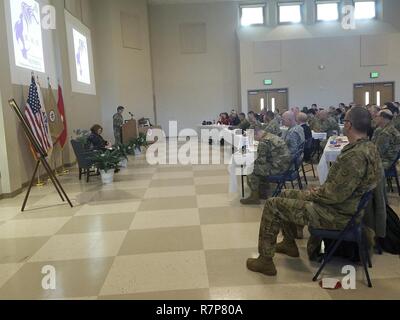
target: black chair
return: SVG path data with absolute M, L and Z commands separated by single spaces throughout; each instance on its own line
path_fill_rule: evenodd
M 394 190 L 392 180 L 394 178 L 396 182 L 398 190 L 399 195 L 400 197 L 400 183 L 399 176 L 397 170 L 397 163 L 400 159 L 400 151 L 397 158 L 391 167 L 387 170 L 385 170 L 385 175 L 388 183 L 389 189 L 392 191 L 390 192 L 394 192 Z
M 335 252 L 343 241 L 357 243 L 359 249 L 360 259 L 366 275 L 368 283 L 368 287 L 373 287 L 369 276 L 368 267 L 372 269 L 372 265 L 368 245 L 362 232 L 363 226 L 363 212 L 372 198 L 373 192 L 369 191 L 362 197 L 356 212 L 351 219 L 345 228 L 341 231 L 309 228 L 311 236 L 323 239 L 335 240 L 329 247 L 324 255 L 322 264 L 312 280 L 317 281 L 319 276 L 327 264 L 332 258 Z
M 311 138 L 307 140 L 306 139 L 304 150 L 304 162 L 302 165 L 302 167 L 303 175 L 307 186 L 308 184 L 306 173 L 307 173 L 312 171 L 313 173 L 314 178 L 316 178 L 316 176 L 314 166 L 312 159 L 312 157 L 314 153 L 314 140 L 315 139 Z M 305 163 L 306 164 L 311 165 L 311 170 L 306 170 L 304 163 Z
M 303 159 L 304 147 L 303 143 L 300 148 L 293 158 L 290 165 L 289 169 L 285 172 L 281 174 L 267 177 L 267 182 L 278 184 L 273 194 L 273 197 L 276 197 L 280 195 L 287 182 L 291 182 L 294 189 L 294 182 L 297 181 L 301 191 L 303 188 L 299 171 L 302 164 Z
M 98 171 L 93 169 L 93 162 L 91 159 L 94 153 L 91 151 L 85 148 L 85 146 L 80 142 L 76 140 L 71 140 L 71 144 L 75 154 L 78 163 L 79 171 L 79 180 L 81 180 L 82 176 L 82 175 L 86 175 L 86 180 L 88 184 L 89 181 L 91 176 L 96 176 L 98 175 Z
M 311 158 L 314 159 L 316 155 L 316 160 L 319 161 L 323 153 L 323 150 L 321 145 L 321 141 L 318 139 L 313 139 L 313 143 L 312 150 Z

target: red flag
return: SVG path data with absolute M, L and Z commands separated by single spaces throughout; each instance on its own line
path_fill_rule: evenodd
M 60 144 L 61 148 L 65 148 L 64 147 L 67 140 L 67 124 L 65 114 L 64 104 L 61 86 L 59 84 L 58 89 L 58 105 L 59 114 L 60 114 L 63 125 L 63 129 L 64 128 L 58 139 L 58 140 Z

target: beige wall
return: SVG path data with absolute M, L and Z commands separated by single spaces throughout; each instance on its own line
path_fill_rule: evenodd
M 235 31 L 237 26 L 238 20 L 237 4 L 233 2 L 179 5 L 150 5 L 150 11 L 152 54 L 154 73 L 154 79 L 158 122 L 166 129 L 170 120 L 178 120 L 178 128 L 194 128 L 203 120 L 212 120 L 221 112 L 239 108 L 239 68 L 238 45 Z M 182 54 L 180 48 L 180 26 L 184 23 L 206 23 L 206 53 L 194 54 Z
M 6 30 L 5 22 L 4 1 L 0 1 L 0 70 L 4 70 L 0 75 L 0 89 L 2 97 L 2 109 L 4 137 L 6 150 L 0 158 L 2 193 L 7 194 L 19 189 L 25 183 L 29 180 L 34 168 L 34 163 L 27 144 L 26 139 L 13 111 L 8 107 L 7 100 L 14 97 L 21 107 L 25 104 L 28 88 L 11 83 Z M 57 21 L 56 31 L 52 31 L 56 49 L 56 59 L 57 71 L 63 88 L 64 100 L 68 125 L 68 137 L 72 136 L 72 130 L 79 128 L 86 128 L 93 122 L 101 122 L 101 115 L 98 96 L 94 96 L 72 93 L 71 87 L 64 15 L 64 1 L 53 0 L 52 4 L 56 7 Z M 66 0 L 66 6 L 75 15 L 87 25 L 92 28 L 91 8 L 88 0 L 77 1 L 73 0 Z M 65 162 L 69 163 L 76 160 L 68 145 L 64 153 Z M 95 57 L 95 70 L 97 69 L 97 62 Z M 82 14 L 77 12 L 77 7 Z M 74 6 L 70 5 L 74 1 Z M 44 89 L 43 94 L 47 94 Z M 0 125 L 0 134 L 2 129 Z
M 382 9 L 379 14 L 380 20 L 358 21 L 355 30 L 344 30 L 340 22 L 328 23 L 314 23 L 313 9 L 315 4 L 313 0 L 306 0 L 306 20 L 303 24 L 295 25 L 276 25 L 276 16 L 270 12 L 271 25 L 264 27 L 256 27 L 240 28 L 237 33 L 240 40 L 242 106 L 244 111 L 248 109 L 248 91 L 258 89 L 289 88 L 289 103 L 291 107 L 301 107 L 308 106 L 314 103 L 327 107 L 341 102 L 348 103 L 353 100 L 353 83 L 374 82 L 369 78 L 370 72 L 377 71 L 382 74 L 378 82 L 391 81 L 400 82 L 400 43 L 399 24 L 392 12 L 398 12 L 400 1 L 384 0 Z M 272 43 L 280 42 L 281 46 L 281 70 L 277 72 L 258 72 L 254 56 L 254 45 L 259 42 Z M 361 39 L 362 35 L 376 35 L 379 39 L 384 39 L 385 46 L 381 51 L 387 50 L 388 56 L 384 65 L 361 67 Z M 263 79 L 273 79 L 273 86 L 264 87 Z M 270 0 L 268 9 L 274 10 L 277 0 Z M 324 65 L 325 70 L 319 70 L 319 65 Z M 400 99 L 400 93 L 397 89 L 396 98 Z M 267 53 L 264 59 L 270 59 Z
M 136 119 L 147 117 L 154 120 L 153 93 L 151 67 L 147 4 L 145 0 L 112 0 L 92 0 L 95 30 L 94 39 L 94 53 L 100 63 L 97 73 L 97 77 L 102 117 L 102 124 L 105 130 L 104 137 L 114 142 L 112 127 L 112 117 L 118 105 L 126 106 L 125 118 L 130 118 L 128 112 L 132 112 Z M 141 49 L 124 48 L 122 39 L 121 13 L 127 14 L 138 19 Z

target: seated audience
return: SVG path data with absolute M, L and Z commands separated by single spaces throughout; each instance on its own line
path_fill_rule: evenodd
M 312 131 L 310 127 L 307 122 L 308 118 L 306 114 L 304 113 L 300 113 L 297 117 L 297 123 L 303 128 L 305 137 L 305 141 L 311 143 L 305 145 L 304 156 L 304 160 L 306 161 L 310 161 L 311 159 L 311 155 L 313 150 L 312 135 Z
M 105 141 L 101 135 L 103 131 L 103 129 L 100 125 L 96 124 L 90 129 L 91 133 L 88 138 L 88 143 L 90 147 L 90 149 L 95 150 L 103 150 L 112 146 L 106 141 Z
M 224 125 L 230 125 L 229 117 L 227 113 L 222 113 L 221 112 L 220 117 L 217 123 L 217 124 Z
M 280 126 L 282 123 L 282 118 L 280 112 L 279 108 L 278 110 L 277 108 L 274 113 L 275 114 L 275 118 L 276 120 L 279 124 Z
M 276 121 L 274 113 L 271 111 L 267 111 L 265 114 L 265 124 L 263 127 L 263 128 L 265 131 L 275 135 L 280 136 L 282 135 L 282 132 L 280 128 L 280 124 Z
M 345 120 L 345 133 L 351 143 L 345 147 L 341 154 L 331 168 L 326 182 L 320 187 L 305 191 L 290 190 L 284 191 L 281 197 L 267 200 L 262 217 L 259 238 L 259 257 L 255 259 L 247 259 L 247 266 L 249 270 L 269 276 L 275 276 L 277 272 L 273 259 L 275 253 L 285 254 L 291 257 L 299 257 L 299 251 L 295 241 L 295 236 L 292 224 L 324 229 L 342 230 L 353 216 L 362 197 L 365 193 L 376 188 L 382 177 L 383 173 L 382 162 L 378 151 L 373 143 L 368 140 L 367 132 L 371 122 L 369 112 L 364 108 L 354 107 L 347 114 Z M 282 242 L 277 245 L 277 236 L 282 229 L 284 238 Z
M 392 122 L 393 118 L 393 114 L 388 110 L 383 110 L 379 112 L 378 116 L 375 120 L 378 127 L 373 136 L 372 141 L 376 146 L 380 154 L 382 161 L 384 169 L 387 170 L 392 166 L 398 155 L 400 151 L 400 133 L 394 126 Z
M 289 149 L 290 153 L 292 157 L 299 151 L 300 147 L 305 141 L 304 131 L 301 126 L 297 125 L 295 115 L 293 112 L 289 111 L 284 113 L 282 118 L 284 126 L 290 128 L 285 132 L 283 134 L 283 138 L 287 145 Z
M 248 114 L 248 120 L 250 124 L 250 125 L 249 129 L 253 129 L 253 130 L 262 128 L 262 126 L 261 122 L 257 119 L 257 115 L 252 111 L 251 110 Z
M 257 155 L 257 159 L 255 160 L 253 173 L 247 177 L 247 181 L 248 185 L 251 190 L 251 195 L 247 199 L 243 199 L 240 201 L 242 205 L 260 204 L 260 188 L 263 193 L 268 188 L 268 184 L 265 181 L 268 176 L 282 173 L 289 169 L 291 161 L 291 156 L 288 148 L 285 142 L 279 137 L 264 131 L 264 130 L 257 128 L 255 131 L 255 140 L 259 141 Z M 266 198 L 264 193 L 262 198 Z
M 239 115 L 239 119 L 240 123 L 239 124 L 235 126 L 232 126 L 228 129 L 233 130 L 240 129 L 244 131 L 250 128 L 250 124 L 248 120 L 246 119 L 246 115 L 244 113 L 240 113 Z
M 385 109 L 387 109 L 391 111 L 394 117 L 393 120 L 393 125 L 399 132 L 400 130 L 400 111 L 398 107 L 393 103 L 386 103 L 385 105 Z
M 368 133 L 368 136 L 372 139 L 374 132 L 377 128 L 377 120 L 379 113 L 381 110 L 381 108 L 375 105 L 371 105 L 371 106 L 367 108 L 371 116 L 372 124 L 370 129 Z
M 307 122 L 308 118 L 308 116 L 304 113 L 299 113 L 297 116 L 296 121 L 297 119 L 297 124 L 301 126 L 303 128 L 306 141 L 312 138 L 312 131 L 310 127 Z
M 231 114 L 229 118 L 230 125 L 233 126 L 238 126 L 240 124 L 240 120 L 236 113 L 232 114 Z
M 334 133 L 339 134 L 340 134 L 340 128 L 338 123 L 334 118 L 330 117 L 328 111 L 324 110 L 321 110 L 317 115 L 318 121 L 316 131 L 314 128 L 314 131 L 327 133 L 328 138 L 334 135 Z

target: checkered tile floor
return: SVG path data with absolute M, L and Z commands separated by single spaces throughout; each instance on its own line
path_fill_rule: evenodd
M 298 242 L 301 249 L 301 259 L 293 259 L 279 255 L 275 259 L 279 275 L 273 279 L 247 271 L 245 264 L 247 258 L 257 256 L 257 242 L 262 206 L 242 207 L 239 202 L 240 194 L 229 194 L 229 174 L 225 165 L 194 166 L 168 165 L 151 166 L 146 163 L 144 155 L 130 159 L 129 168 L 120 172 L 112 185 L 103 186 L 97 176 L 88 184 L 78 181 L 76 169 L 60 179 L 75 205 L 73 209 L 60 203 L 57 195 L 51 185 L 34 189 L 30 199 L 28 211 L 23 214 L 18 212 L 24 195 L 0 202 L 0 299 L 364 299 L 398 299 L 400 290 L 400 257 L 386 255 L 373 257 L 374 267 L 371 272 L 374 290 L 366 287 L 362 270 L 358 268 L 357 291 L 325 291 L 310 280 L 318 265 L 308 262 L 306 251 L 307 238 Z M 43 277 L 42 268 L 47 265 L 54 266 L 56 271 L 56 290 L 44 290 L 41 285 Z M 341 277 L 341 267 L 349 262 L 336 260 L 326 271 L 324 276 Z M 400 213 L 399 196 L 391 195 L 391 205 Z M 310 184 L 317 184 L 317 180 L 309 175 Z

